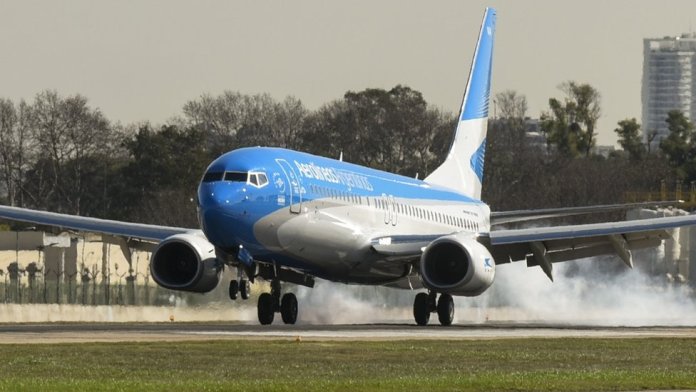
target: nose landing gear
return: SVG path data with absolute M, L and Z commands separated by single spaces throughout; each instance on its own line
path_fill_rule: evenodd
M 236 300 L 238 295 L 239 294 L 243 300 L 247 300 L 250 295 L 250 284 L 249 280 L 243 279 L 237 280 L 231 280 L 229 287 L 229 296 L 231 300 Z
M 437 293 L 433 291 L 429 291 L 428 293 L 418 293 L 414 300 L 413 312 L 416 323 L 422 326 L 427 325 L 429 321 L 431 312 L 432 313 L 437 311 L 439 323 L 444 326 L 448 326 L 452 324 L 454 313 L 454 304 L 452 296 L 450 294 L 444 293 L 440 295 L 439 300 L 437 297 Z

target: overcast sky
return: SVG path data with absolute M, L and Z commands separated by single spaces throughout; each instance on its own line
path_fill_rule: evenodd
M 206 93 L 216 94 L 228 89 L 249 93 L 267 92 L 277 98 L 294 95 L 312 109 L 341 96 L 347 91 L 404 84 L 422 92 L 428 102 L 446 111 L 456 111 L 460 103 L 484 7 L 489 5 L 498 9 L 492 90 L 514 89 L 527 96 L 530 116 L 537 118 L 551 96 L 560 96 L 557 86 L 566 79 L 590 83 L 601 92 L 603 113 L 599 126 L 599 143 L 610 144 L 616 140 L 613 131 L 616 122 L 627 117 L 641 118 L 640 89 L 642 66 L 642 38 L 689 33 L 696 25 L 696 0 L 635 1 L 479 0 L 421 1 L 338 1 L 316 0 L 292 1 L 20 1 L 0 0 L 0 97 L 31 100 L 42 89 L 55 89 L 64 95 L 82 93 L 111 120 L 126 123 L 148 120 L 158 124 L 180 113 L 184 103 Z

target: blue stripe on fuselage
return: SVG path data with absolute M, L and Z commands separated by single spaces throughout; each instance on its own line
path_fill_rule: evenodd
M 282 158 L 289 163 L 302 182 L 305 188 L 309 185 L 319 185 L 343 191 L 348 191 L 357 196 L 379 196 L 383 194 L 392 195 L 398 198 L 443 201 L 455 201 L 480 205 L 481 201 L 473 199 L 449 189 L 428 184 L 423 181 L 400 175 L 377 170 L 341 161 L 286 149 L 263 147 L 254 147 L 235 150 L 225 154 L 217 159 L 209 166 L 208 170 L 223 171 L 265 171 L 272 183 L 274 173 L 283 174 L 277 160 Z M 307 200 L 312 200 L 313 196 L 306 188 Z

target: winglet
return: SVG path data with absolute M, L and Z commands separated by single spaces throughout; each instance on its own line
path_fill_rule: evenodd
M 459 120 L 454 139 L 445 161 L 426 178 L 426 182 L 451 188 L 476 199 L 480 199 L 483 174 L 490 90 L 494 36 L 495 35 L 496 11 L 492 8 L 487 8 L 485 12 L 459 116 Z

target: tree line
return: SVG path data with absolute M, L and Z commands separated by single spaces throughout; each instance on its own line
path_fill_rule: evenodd
M 177 118 L 157 127 L 148 123 L 124 125 L 110 120 L 81 95 L 63 96 L 51 89 L 37 94 L 32 101 L 0 99 L 0 193 L 5 204 L 81 215 L 168 225 L 195 227 L 195 191 L 206 165 L 220 154 L 244 146 L 278 146 L 336 158 L 341 154 L 346 161 L 421 179 L 441 163 L 449 147 L 457 121 L 456 114 L 444 112 L 427 103 L 419 91 L 400 85 L 388 90 L 371 88 L 345 95 L 312 111 L 292 96 L 279 101 L 266 94 L 247 95 L 228 90 L 216 96 L 207 94 L 185 103 Z M 540 132 L 546 137 L 546 145 L 530 142 L 526 98 L 513 90 L 495 95 L 496 112 L 489 125 L 483 197 L 495 210 L 621 202 L 625 191 L 653 190 L 661 180 L 696 180 L 696 134 L 690 121 L 680 112 L 669 113 L 670 136 L 661 143 L 659 151 L 650 152 L 641 138 L 640 126 L 635 119 L 622 120 L 616 130 L 622 150 L 605 157 L 594 154 L 597 121 L 601 113 L 600 93 L 590 85 L 568 81 L 560 86 L 564 97 L 549 99 L 549 109 L 540 115 Z
M 245 146 L 279 146 L 337 158 L 341 153 L 346 161 L 412 176 L 432 170 L 448 146 L 454 124 L 452 117 L 427 104 L 421 93 L 405 86 L 397 86 L 389 90 L 373 89 L 348 93 L 314 111 L 308 110 L 297 98 L 289 97 L 279 102 L 267 94 L 248 95 L 227 91 L 217 96 L 205 95 L 185 103 L 179 116 L 166 124 L 157 126 L 147 123 L 124 126 L 109 120 L 82 95 L 62 96 L 55 91 L 40 92 L 31 102 L 0 99 L 0 181 L 4 204 L 81 215 L 171 225 L 196 227 L 197 222 L 194 203 L 197 185 L 206 166 L 215 158 L 226 151 Z
M 696 170 L 693 176 L 685 175 L 677 162 L 669 159 L 670 153 L 666 141 L 662 142 L 659 150 L 650 152 L 648 148 L 652 140 L 643 141 L 640 125 L 634 118 L 619 121 L 615 130 L 621 150 L 604 155 L 595 152 L 597 122 L 601 114 L 601 95 L 595 88 L 587 84 L 568 81 L 559 86 L 562 96 L 549 98 L 547 110 L 541 113 L 538 123 L 539 133 L 546 139 L 542 145 L 529 139 L 530 124 L 526 112 L 526 98 L 514 91 L 504 91 L 495 95 L 496 117 L 489 123 L 488 150 L 484 180 L 483 197 L 495 210 L 577 206 L 599 204 L 623 203 L 628 192 L 644 192 L 657 191 L 662 181 L 672 184 L 676 181 L 696 181 Z M 696 135 L 693 146 L 689 146 L 696 154 Z

